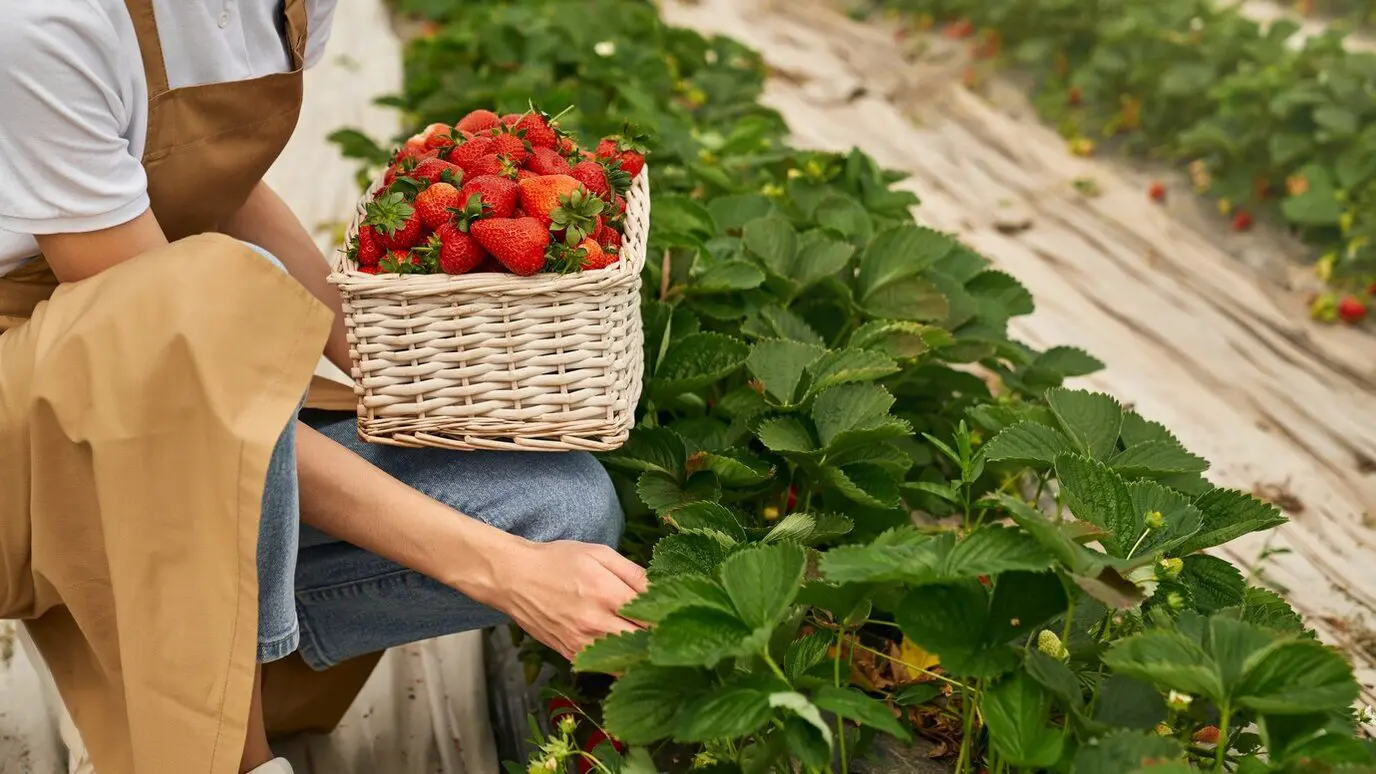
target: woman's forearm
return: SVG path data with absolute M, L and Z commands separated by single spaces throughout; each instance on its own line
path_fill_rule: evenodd
M 458 513 L 402 483 L 304 423 L 297 422 L 297 457 L 302 521 L 322 531 L 454 587 L 481 603 L 493 604 L 501 591 L 496 576 L 508 563 L 526 561 L 521 555 L 532 545 L 525 540 Z
M 264 182 L 260 181 L 238 212 L 223 225 L 224 234 L 258 245 L 278 258 L 290 273 L 315 296 L 335 312 L 336 318 L 324 351 L 325 356 L 345 373 L 349 373 L 351 365 L 339 292 L 328 283 L 329 267 L 306 228 L 281 198 Z

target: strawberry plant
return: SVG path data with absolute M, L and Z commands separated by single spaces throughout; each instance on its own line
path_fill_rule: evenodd
M 1101 365 L 1075 348 L 1032 349 L 1009 336 L 1009 320 L 1033 312 L 1033 300 L 1017 281 L 953 238 L 914 222 L 915 198 L 863 153 L 817 154 L 787 147 L 779 117 L 757 104 L 764 68 L 739 44 L 662 26 L 651 4 L 637 0 L 537 0 L 479 5 L 407 0 L 437 23 L 437 32 L 408 46 L 406 92 L 395 100 L 421 126 L 485 106 L 574 105 L 560 124 L 592 137 L 619 132 L 624 117 L 651 128 L 653 212 L 644 304 L 646 380 L 636 428 L 623 449 L 603 455 L 629 515 L 624 551 L 648 565 L 652 587 L 623 612 L 648 628 L 598 641 L 568 666 L 531 641 L 528 656 L 557 667 L 558 719 L 532 731 L 537 753 L 511 771 L 844 772 L 877 749 L 925 736 L 958 772 L 1109 774 L 1152 771 L 1370 772 L 1376 757 L 1355 732 L 1358 686 L 1343 655 L 1317 641 L 1286 602 L 1207 550 L 1284 521 L 1276 508 L 1243 492 L 1218 488 L 1203 476 L 1209 466 L 1164 428 L 1106 396 L 1063 386 Z M 359 156 L 372 157 L 363 138 L 339 135 Z
M 1039 108 L 1077 143 L 1096 135 L 1115 138 L 1130 151 L 1188 163 L 1198 191 L 1245 208 L 1248 213 L 1265 213 L 1294 231 L 1316 250 L 1320 275 L 1343 288 L 1363 288 L 1376 272 L 1376 97 L 1376 54 L 1345 51 L 1342 31 L 1333 30 L 1297 44 L 1298 24 L 1284 18 L 1265 28 L 1243 16 L 1235 5 L 1204 0 L 1163 0 L 1147 3 L 1116 0 L 885 0 L 872 4 L 998 33 L 1007 61 L 1036 76 Z

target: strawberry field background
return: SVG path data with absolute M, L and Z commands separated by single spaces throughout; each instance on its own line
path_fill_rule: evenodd
M 847 769 L 880 734 L 901 740 L 919 732 L 945 741 L 957 770 L 1133 771 L 1150 761 L 1163 771 L 1217 765 L 1244 771 L 1363 771 L 1371 752 L 1352 733 L 1357 686 L 1341 656 L 1314 641 L 1278 595 L 1245 585 L 1239 570 L 1198 551 L 1279 522 L 1277 511 L 1244 493 L 1214 489 L 1201 477 L 1206 465 L 1159 426 L 1103 396 L 1059 386 L 1099 366 L 1087 353 L 1058 348 L 1037 352 L 1008 339 L 1007 321 L 1032 311 L 1032 299 L 1017 282 L 950 238 L 912 223 L 913 196 L 891 190 L 894 179 L 861 153 L 840 156 L 789 150 L 780 118 L 757 104 L 763 69 L 758 59 L 736 43 L 663 27 L 648 3 L 515 3 L 421 8 L 441 26 L 408 50 L 405 107 L 417 127 L 480 107 L 577 106 L 567 123 L 591 137 L 618 130 L 622 116 L 654 131 L 654 266 L 647 271 L 647 396 L 632 444 L 604 460 L 615 473 L 633 524 L 626 549 L 649 563 L 656 586 L 627 613 L 656 624 L 653 632 L 609 640 L 586 652 L 561 686 L 586 712 L 578 739 L 595 723 L 633 746 L 624 760 L 603 745 L 596 765 L 611 770 L 722 770 Z M 556 731 L 534 765 L 584 758 Z M 354 153 L 370 154 L 364 138 L 343 135 Z M 609 693 L 599 671 L 622 674 Z

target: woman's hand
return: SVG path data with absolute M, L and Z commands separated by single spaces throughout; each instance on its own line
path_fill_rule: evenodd
M 608 634 L 635 630 L 638 625 L 619 616 L 617 611 L 648 587 L 644 569 L 605 546 L 566 541 L 548 543 L 526 543 L 511 560 L 495 570 L 493 598 L 481 601 L 508 614 L 526 632 L 570 660 L 587 645 Z

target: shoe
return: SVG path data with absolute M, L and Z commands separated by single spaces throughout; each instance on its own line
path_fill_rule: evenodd
M 277 758 L 251 771 L 247 774 L 294 774 L 293 768 L 285 758 Z

